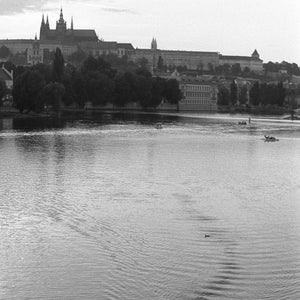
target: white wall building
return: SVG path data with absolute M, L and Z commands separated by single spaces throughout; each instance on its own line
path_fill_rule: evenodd
M 200 82 L 196 80 L 191 81 L 187 81 L 181 80 L 179 84 L 180 89 L 183 95 L 183 99 L 179 103 L 179 111 L 217 111 L 217 96 L 218 90 L 216 85 L 208 83 Z

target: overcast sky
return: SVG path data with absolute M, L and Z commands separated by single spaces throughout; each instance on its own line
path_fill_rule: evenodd
M 282 61 L 295 62 L 300 66 L 300 0 L 87 0 L 83 1 L 77 0 L 0 0 L 0 39 L 9 38 L 34 38 L 35 33 L 39 34 L 39 30 L 42 14 L 49 15 L 50 27 L 54 28 L 59 15 L 60 6 L 62 7 L 67 25 L 70 26 L 70 20 L 73 15 L 75 29 L 95 29 L 99 37 L 107 41 L 130 42 L 134 47 L 143 48 L 149 48 L 152 37 L 156 37 L 159 49 L 169 49 L 215 51 L 228 55 L 250 55 L 256 48 L 264 61 Z

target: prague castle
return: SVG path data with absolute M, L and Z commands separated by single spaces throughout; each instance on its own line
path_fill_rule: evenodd
M 259 73 L 263 72 L 263 62 L 260 58 L 256 49 L 251 56 L 232 56 L 222 55 L 218 52 L 193 51 L 165 50 L 159 49 L 157 43 L 156 38 L 152 40 L 151 47 L 147 49 L 134 48 L 130 43 L 107 42 L 99 39 L 94 29 L 75 29 L 72 17 L 69 29 L 67 23 L 64 19 L 62 8 L 58 20 L 57 20 L 55 29 L 51 29 L 47 15 L 46 22 L 43 14 L 40 28 L 40 39 L 27 39 L 0 40 L 0 48 L 4 46 L 8 48 L 11 54 L 16 56 L 25 57 L 25 61 L 16 63 L 17 64 L 30 65 L 43 62 L 43 58 L 46 52 L 54 52 L 56 48 L 60 48 L 66 59 L 74 52 L 81 50 L 96 57 L 100 55 L 114 54 L 120 57 L 127 56 L 131 61 L 138 62 L 145 58 L 148 63 L 149 69 L 153 70 L 157 68 L 159 62 L 163 62 L 164 66 L 180 67 L 184 67 L 189 70 L 211 70 L 218 66 L 227 64 L 230 65 L 239 64 L 242 70 L 247 67 L 251 71 Z
M 227 64 L 231 66 L 235 64 L 240 64 L 241 69 L 248 67 L 250 71 L 261 73 L 263 70 L 263 63 L 256 49 L 251 56 L 232 56 L 222 55 L 218 52 L 191 51 L 173 50 L 163 50 L 158 48 L 156 39 L 153 38 L 151 44 L 151 48 L 147 49 L 136 49 L 131 57 L 131 59 L 138 63 L 143 57 L 147 59 L 149 68 L 153 69 L 157 68 L 160 59 L 164 65 L 168 66 L 179 67 L 177 66 L 185 67 L 189 70 L 203 70 L 205 71 L 213 69 L 218 66 Z
M 72 17 L 71 23 L 71 27 L 67 30 L 67 24 L 63 17 L 63 13 L 61 8 L 60 14 L 60 18 L 56 23 L 56 29 L 50 29 L 48 17 L 45 23 L 43 14 L 40 30 L 40 41 L 50 40 L 53 41 L 59 41 L 72 43 L 93 42 L 97 42 L 98 40 L 95 30 L 83 29 L 74 29 L 73 20 Z
M 130 43 L 119 43 L 115 41 L 106 42 L 99 39 L 95 31 L 91 29 L 75 29 L 72 18 L 70 28 L 67 27 L 67 22 L 64 20 L 62 8 L 56 25 L 55 29 L 51 29 L 48 17 L 45 19 L 43 14 L 40 29 L 40 38 L 30 39 L 10 39 L 0 40 L 0 48 L 4 46 L 7 47 L 12 55 L 25 58 L 24 60 L 16 64 L 28 65 L 43 62 L 43 57 L 45 53 L 55 51 L 56 48 L 60 48 L 66 60 L 72 53 L 81 50 L 89 54 L 96 56 L 108 54 L 114 54 L 120 57 L 127 55 L 127 56 L 131 55 L 134 49 Z

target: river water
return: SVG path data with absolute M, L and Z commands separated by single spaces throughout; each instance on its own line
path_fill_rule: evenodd
M 0 119 L 0 165 L 1 169 L 0 194 L 0 299 L 180 299 L 300 299 L 300 123 L 253 118 L 250 126 L 237 126 L 238 117 L 214 115 L 183 116 L 117 115 L 105 114 L 56 120 L 30 119 Z M 280 141 L 266 143 L 262 138 L 264 134 L 275 135 Z M 154 123 L 163 121 L 163 129 L 156 129 Z

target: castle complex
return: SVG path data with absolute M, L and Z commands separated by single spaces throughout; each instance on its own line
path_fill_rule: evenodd
M 96 34 L 95 30 L 83 29 L 77 30 L 79 29 L 74 29 L 73 18 L 71 20 L 71 27 L 67 30 L 67 24 L 63 17 L 63 13 L 61 8 L 60 14 L 60 18 L 56 23 L 56 29 L 50 29 L 48 17 L 45 23 L 43 14 L 40 30 L 40 41 L 59 41 L 68 43 L 72 43 L 93 42 L 98 42 L 98 38 Z
M 263 71 L 263 62 L 260 58 L 256 49 L 251 56 L 230 56 L 222 55 L 218 52 L 190 51 L 168 50 L 158 49 L 157 42 L 154 38 L 149 49 L 134 49 L 130 43 L 107 42 L 99 39 L 95 31 L 91 29 L 75 29 L 72 17 L 70 27 L 68 28 L 61 8 L 59 18 L 54 29 L 50 28 L 48 15 L 45 22 L 44 14 L 42 18 L 39 41 L 37 38 L 33 39 L 0 40 L 0 47 L 4 46 L 8 48 L 13 55 L 25 56 L 25 61 L 17 64 L 30 65 L 43 62 L 45 53 L 53 51 L 59 47 L 66 59 L 74 52 L 81 50 L 96 57 L 100 55 L 114 54 L 120 57 L 127 56 L 131 61 L 138 62 L 143 59 L 147 61 L 150 70 L 156 69 L 159 63 L 167 67 L 175 68 L 180 66 L 190 70 L 212 70 L 218 66 L 227 64 L 231 66 L 235 64 L 240 64 L 242 71 L 247 67 L 251 71 L 259 73 Z

